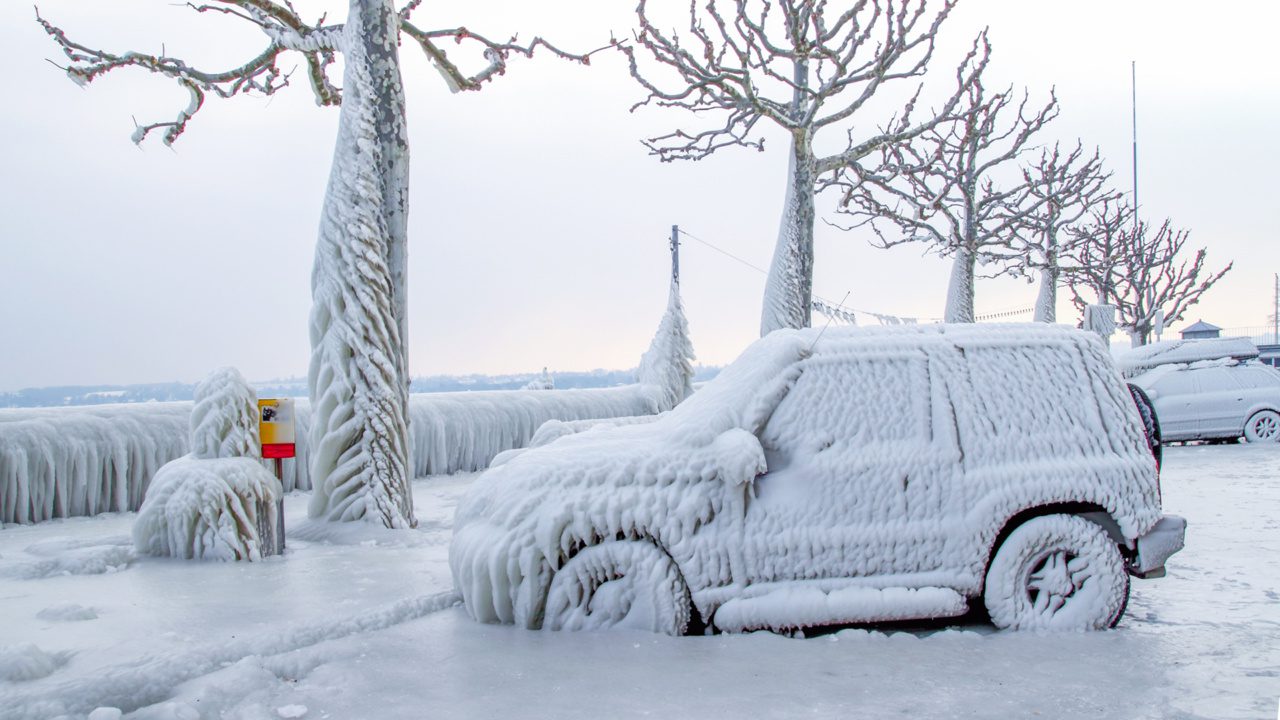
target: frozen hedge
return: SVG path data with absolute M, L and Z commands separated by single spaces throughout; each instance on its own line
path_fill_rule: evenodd
M 30 523 L 56 518 L 138 509 L 151 479 L 162 465 L 189 452 L 188 437 L 192 402 L 153 403 L 56 408 L 0 410 L 0 523 Z M 652 386 L 634 385 L 613 388 L 545 391 L 504 391 L 416 394 L 409 399 L 415 476 L 482 469 L 500 452 L 525 445 L 542 423 L 552 419 L 566 421 L 651 414 L 664 410 L 664 391 Z M 306 467 L 309 409 L 305 400 L 297 401 L 298 461 L 284 461 L 284 491 L 311 489 Z

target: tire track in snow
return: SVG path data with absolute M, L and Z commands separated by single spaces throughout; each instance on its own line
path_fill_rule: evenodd
M 100 706 L 116 707 L 127 713 L 167 699 L 178 684 L 209 674 L 246 657 L 276 655 L 357 634 L 385 629 L 461 604 L 461 595 L 454 590 L 402 600 L 344 620 L 314 622 L 287 628 L 279 632 L 217 644 L 210 644 L 187 651 L 156 654 L 85 677 L 44 681 L 23 691 L 9 693 L 0 707 L 0 720 L 40 720 L 61 715 L 85 715 Z

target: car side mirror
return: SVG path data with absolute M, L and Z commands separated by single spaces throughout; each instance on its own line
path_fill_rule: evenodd
M 753 434 L 741 428 L 733 428 L 717 436 L 711 445 L 720 478 L 731 485 L 748 485 L 759 475 L 767 471 L 767 465 L 763 448 L 758 438 Z

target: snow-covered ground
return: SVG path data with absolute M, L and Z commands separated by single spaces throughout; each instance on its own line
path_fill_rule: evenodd
M 306 534 L 304 495 L 288 497 L 289 552 L 261 563 L 210 563 L 134 557 L 128 539 L 132 513 L 73 519 L 0 529 L 0 718 L 85 717 L 97 707 L 116 707 L 132 718 L 709 717 L 845 717 L 1270 718 L 1276 711 L 1280 685 L 1280 446 L 1206 446 L 1167 449 L 1163 482 L 1165 511 L 1189 518 L 1187 548 L 1172 559 L 1167 579 L 1134 582 L 1129 611 L 1117 631 L 1061 634 L 997 633 L 984 624 L 885 630 L 852 629 L 803 639 L 768 634 L 675 638 L 625 632 L 551 633 L 475 624 L 457 604 L 446 559 L 454 507 L 473 475 L 436 476 L 414 482 L 418 531 L 346 537 L 326 528 Z M 94 719 L 118 716 L 100 709 Z

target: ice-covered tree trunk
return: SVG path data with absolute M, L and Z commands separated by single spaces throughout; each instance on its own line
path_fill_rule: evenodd
M 345 68 L 338 138 L 323 212 L 312 280 L 313 304 L 310 328 L 312 351 L 309 386 L 312 407 L 311 468 L 314 490 L 309 509 L 311 517 L 333 520 L 366 520 L 390 527 L 411 527 L 414 523 L 410 485 L 406 369 L 402 343 L 408 150 L 405 129 L 405 107 L 398 55 L 398 21 L 390 0 L 352 0 L 342 42 Z
M 761 323 L 761 336 L 782 328 L 802 328 L 810 326 L 813 264 L 815 176 L 814 159 L 807 134 L 795 134 L 792 143 L 785 201 L 776 245 L 766 284 Z
M 1034 322 L 1056 323 L 1056 304 L 1058 277 L 1058 271 L 1056 267 L 1051 266 L 1040 269 L 1040 287 L 1035 307 Z
M 956 250 L 948 291 L 944 319 L 948 323 L 975 323 L 974 302 L 974 283 L 976 263 L 976 257 L 974 253 L 964 248 Z

